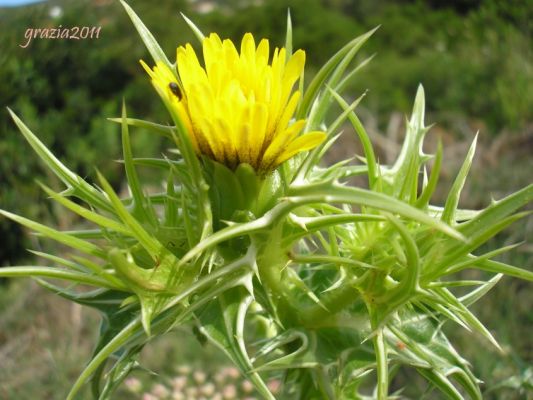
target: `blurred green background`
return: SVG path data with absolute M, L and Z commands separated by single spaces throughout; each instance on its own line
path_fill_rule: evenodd
M 170 58 L 174 56 L 176 46 L 195 39 L 179 15 L 181 11 L 195 21 L 206 33 L 213 31 L 238 41 L 244 32 L 253 32 L 256 38 L 268 37 L 274 45 L 283 46 L 287 10 L 290 6 L 294 28 L 294 46 L 307 50 L 307 79 L 348 40 L 376 26 L 382 25 L 359 54 L 358 62 L 375 56 L 360 72 L 346 92 L 353 98 L 368 90 L 359 112 L 384 162 L 392 160 L 401 141 L 405 116 L 409 111 L 419 82 L 426 88 L 428 123 L 437 123 L 428 136 L 428 151 L 434 150 L 437 138 L 443 139 L 445 154 L 442 191 L 435 201 L 440 204 L 477 130 L 480 134 L 479 152 L 461 202 L 465 208 L 479 208 L 531 182 L 533 163 L 533 0 L 457 0 L 453 1 L 367 0 L 275 0 L 237 1 L 165 0 L 154 2 L 130 0 L 132 6 L 155 35 Z M 120 157 L 118 127 L 105 118 L 117 116 L 123 98 L 130 116 L 166 123 L 168 118 L 137 60 L 151 60 L 119 2 L 108 0 L 79 1 L 46 1 L 22 7 L 0 9 L 0 208 L 67 228 L 76 224 L 75 218 L 56 209 L 37 188 L 36 179 L 60 189 L 60 182 L 48 174 L 11 122 L 5 107 L 13 109 L 54 153 L 70 167 L 92 180 L 97 166 L 118 188 L 122 187 Z M 0 286 L 0 399 L 61 399 L 90 354 L 97 316 L 55 298 L 30 282 L 3 282 Z M 473 307 L 504 347 L 504 354 L 499 354 L 482 341 L 450 326 L 458 347 L 473 364 L 489 399 L 533 399 L 533 345 L 529 335 L 533 326 L 532 285 L 505 277 L 499 287 Z M 222 365 L 224 360 L 211 349 L 199 356 L 190 333 L 164 339 L 143 356 L 148 365 L 167 379 L 178 373 L 174 366 L 184 363 Z M 22 265 L 34 262 L 25 249 L 49 246 L 3 218 L 0 222 L 0 265 Z M 503 260 L 531 269 L 533 220 L 528 218 L 495 239 L 493 244 L 527 242 Z M 61 27 L 102 26 L 98 39 L 74 40 L 33 39 L 25 49 L 27 28 Z M 133 136 L 136 155 L 157 156 L 171 144 L 140 130 Z M 353 156 L 357 146 L 349 131 L 329 159 Z M 414 383 L 408 395 L 419 399 L 426 388 Z M 149 390 L 153 378 L 144 373 L 142 383 Z M 406 372 L 399 380 L 418 381 Z M 125 392 L 117 398 L 132 398 L 133 394 Z

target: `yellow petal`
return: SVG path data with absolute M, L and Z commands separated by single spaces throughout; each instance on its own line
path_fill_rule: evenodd
M 213 140 L 217 141 L 217 145 L 222 149 L 224 156 L 224 160 L 220 161 L 228 164 L 232 167 L 236 166 L 238 162 L 236 149 L 234 143 L 231 139 L 231 128 L 225 119 L 219 117 L 215 119 L 213 126 L 215 130 L 214 138 Z
M 264 144 L 266 133 L 267 121 L 268 113 L 266 105 L 262 103 L 255 103 L 252 109 L 251 122 L 251 149 L 250 154 L 251 152 L 252 163 L 255 165 L 260 156 Z
M 303 119 L 289 125 L 299 103 L 300 91 L 293 92 L 293 86 L 302 75 L 305 62 L 305 53 L 299 49 L 287 60 L 285 48 L 275 48 L 270 62 L 270 48 L 268 40 L 262 39 L 257 46 L 253 35 L 248 33 L 243 36 L 239 52 L 232 41 L 220 37 L 213 33 L 204 39 L 202 44 L 203 66 L 190 44 L 178 48 L 176 54 L 177 72 L 162 62 L 151 68 L 141 61 L 143 67 L 149 75 L 154 86 L 167 105 L 182 120 L 196 151 L 234 168 L 240 163 L 246 162 L 265 173 L 298 152 L 316 146 L 324 137 L 324 133 L 314 132 L 298 137 L 305 124 Z M 179 85 L 182 96 L 177 95 L 173 82 Z
M 238 52 L 237 51 L 233 42 L 227 39 L 223 41 L 224 61 L 223 59 L 224 63 L 229 67 L 227 68 L 232 68 L 236 63 L 239 58 Z
M 259 44 L 257 50 L 257 60 L 259 64 L 265 65 L 268 63 L 269 55 L 269 44 L 268 40 L 264 39 L 262 39 Z
M 285 109 L 278 122 L 278 129 L 275 135 L 280 134 L 281 131 L 285 130 L 287 125 L 288 125 L 290 120 L 294 114 L 300 98 L 300 91 L 294 92 L 289 101 L 285 107 Z
M 241 58 L 245 59 L 249 62 L 255 61 L 255 53 L 256 49 L 255 46 L 255 42 L 252 34 L 250 33 L 246 33 L 243 38 L 241 42 Z
M 191 45 L 187 44 L 185 48 L 178 48 L 177 57 L 177 65 L 180 78 L 186 92 L 190 91 L 190 87 L 194 82 L 203 81 L 207 81 L 207 75 L 205 70 L 201 67 L 195 52 Z
M 268 146 L 264 153 L 263 158 L 261 164 L 261 168 L 265 169 L 272 165 L 272 164 L 284 150 L 285 146 L 295 138 L 305 125 L 305 120 L 299 120 L 294 123 L 283 132 L 275 136 L 272 141 Z
M 252 113 L 250 104 L 245 104 L 243 110 L 240 123 L 237 129 L 237 140 L 236 145 L 239 158 L 241 163 L 247 163 L 252 165 L 251 146 L 252 140 L 251 117 Z
M 275 161 L 274 166 L 276 166 L 291 158 L 295 155 L 300 152 L 309 150 L 315 147 L 324 141 L 327 135 L 323 132 L 317 131 L 312 131 L 297 138 L 292 141 L 286 148 L 277 158 Z
M 304 68 L 305 62 L 305 52 L 302 50 L 298 50 L 291 56 L 285 68 L 283 76 L 283 80 L 288 82 L 292 82 L 292 84 L 299 78 Z
M 290 94 L 295 83 L 301 75 L 304 68 L 305 62 L 305 52 L 302 50 L 297 50 L 292 56 L 288 62 L 284 71 L 282 79 L 281 106 L 283 107 Z
M 220 140 L 217 140 L 217 130 L 212 121 L 207 118 L 198 118 L 196 122 L 197 123 L 197 127 L 201 133 L 203 142 L 208 148 L 208 155 L 220 162 L 224 164 L 225 156 L 224 149 Z

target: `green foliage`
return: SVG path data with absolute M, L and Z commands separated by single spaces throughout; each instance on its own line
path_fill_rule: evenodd
M 463 16 L 458 15 L 450 9 L 432 10 L 422 2 L 404 5 L 389 3 L 378 12 L 366 18 L 364 25 L 368 28 L 383 23 L 380 33 L 367 49 L 378 52 L 375 68 L 367 69 L 360 74 L 354 88 L 359 90 L 368 88 L 374 94 L 371 107 L 374 112 L 381 113 L 391 109 L 398 109 L 407 112 L 409 103 L 406 93 L 412 92 L 419 82 L 423 83 L 431 98 L 427 109 L 442 113 L 439 117 L 443 123 L 452 124 L 453 119 L 466 115 L 486 122 L 488 133 L 495 133 L 504 128 L 516 131 L 528 125 L 532 121 L 533 98 L 529 89 L 533 77 L 530 27 L 524 25 L 524 17 L 517 17 L 517 5 L 507 7 L 519 20 L 501 18 L 506 8 L 506 2 L 488 1 Z M 471 96 L 472 93 L 484 93 L 484 96 Z

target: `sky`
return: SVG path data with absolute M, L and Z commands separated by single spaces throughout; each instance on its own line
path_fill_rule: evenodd
M 44 0 L 0 0 L 0 7 L 15 7 L 30 4 L 40 2 Z

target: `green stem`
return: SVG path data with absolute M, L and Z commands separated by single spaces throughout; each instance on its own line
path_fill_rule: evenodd
M 376 355 L 377 373 L 377 400 L 386 400 L 388 395 L 388 368 L 387 361 L 386 346 L 383 335 L 383 331 L 380 327 L 376 332 L 375 336 L 373 338 L 373 342 Z
M 281 225 L 271 230 L 266 237 L 257 238 L 257 242 L 261 244 L 257 261 L 260 278 L 264 285 L 268 287 L 272 294 L 275 302 L 278 306 L 278 310 L 282 310 L 292 317 L 296 316 L 297 320 L 304 325 L 308 327 L 317 326 L 326 318 L 337 313 L 352 304 L 359 296 L 359 292 L 354 287 L 354 282 L 348 282 L 336 289 L 325 293 L 320 300 L 320 304 L 315 304 L 303 310 L 301 306 L 294 301 L 294 297 L 291 293 L 290 280 L 284 279 L 283 271 L 290 259 L 286 249 L 281 244 Z
M 335 400 L 335 394 L 330 382 L 330 380 L 323 366 L 319 366 L 315 371 L 318 385 L 321 393 L 324 399 L 331 400 Z
M 327 317 L 334 315 L 352 304 L 359 296 L 359 292 L 353 287 L 351 283 L 347 283 L 334 290 L 325 293 L 320 299 L 322 305 L 314 305 L 304 310 L 299 311 L 300 318 L 307 327 L 317 326 Z
M 293 319 L 294 315 L 298 312 L 298 307 L 291 299 L 290 290 L 286 280 L 282 279 L 283 275 L 283 271 L 289 260 L 285 250 L 281 245 L 280 241 L 281 235 L 281 226 L 277 226 L 271 230 L 267 236 L 263 237 L 257 237 L 255 241 L 258 248 L 257 264 L 259 274 L 262 284 L 266 286 L 272 295 L 272 300 L 275 305 L 280 317 L 284 320 L 289 318 Z
M 77 393 L 78 393 L 82 386 L 106 359 L 128 341 L 136 331 L 140 330 L 142 325 L 139 317 L 133 320 L 125 327 L 111 340 L 97 353 L 85 368 L 76 381 L 70 391 L 67 397 L 67 400 L 73 400 Z

